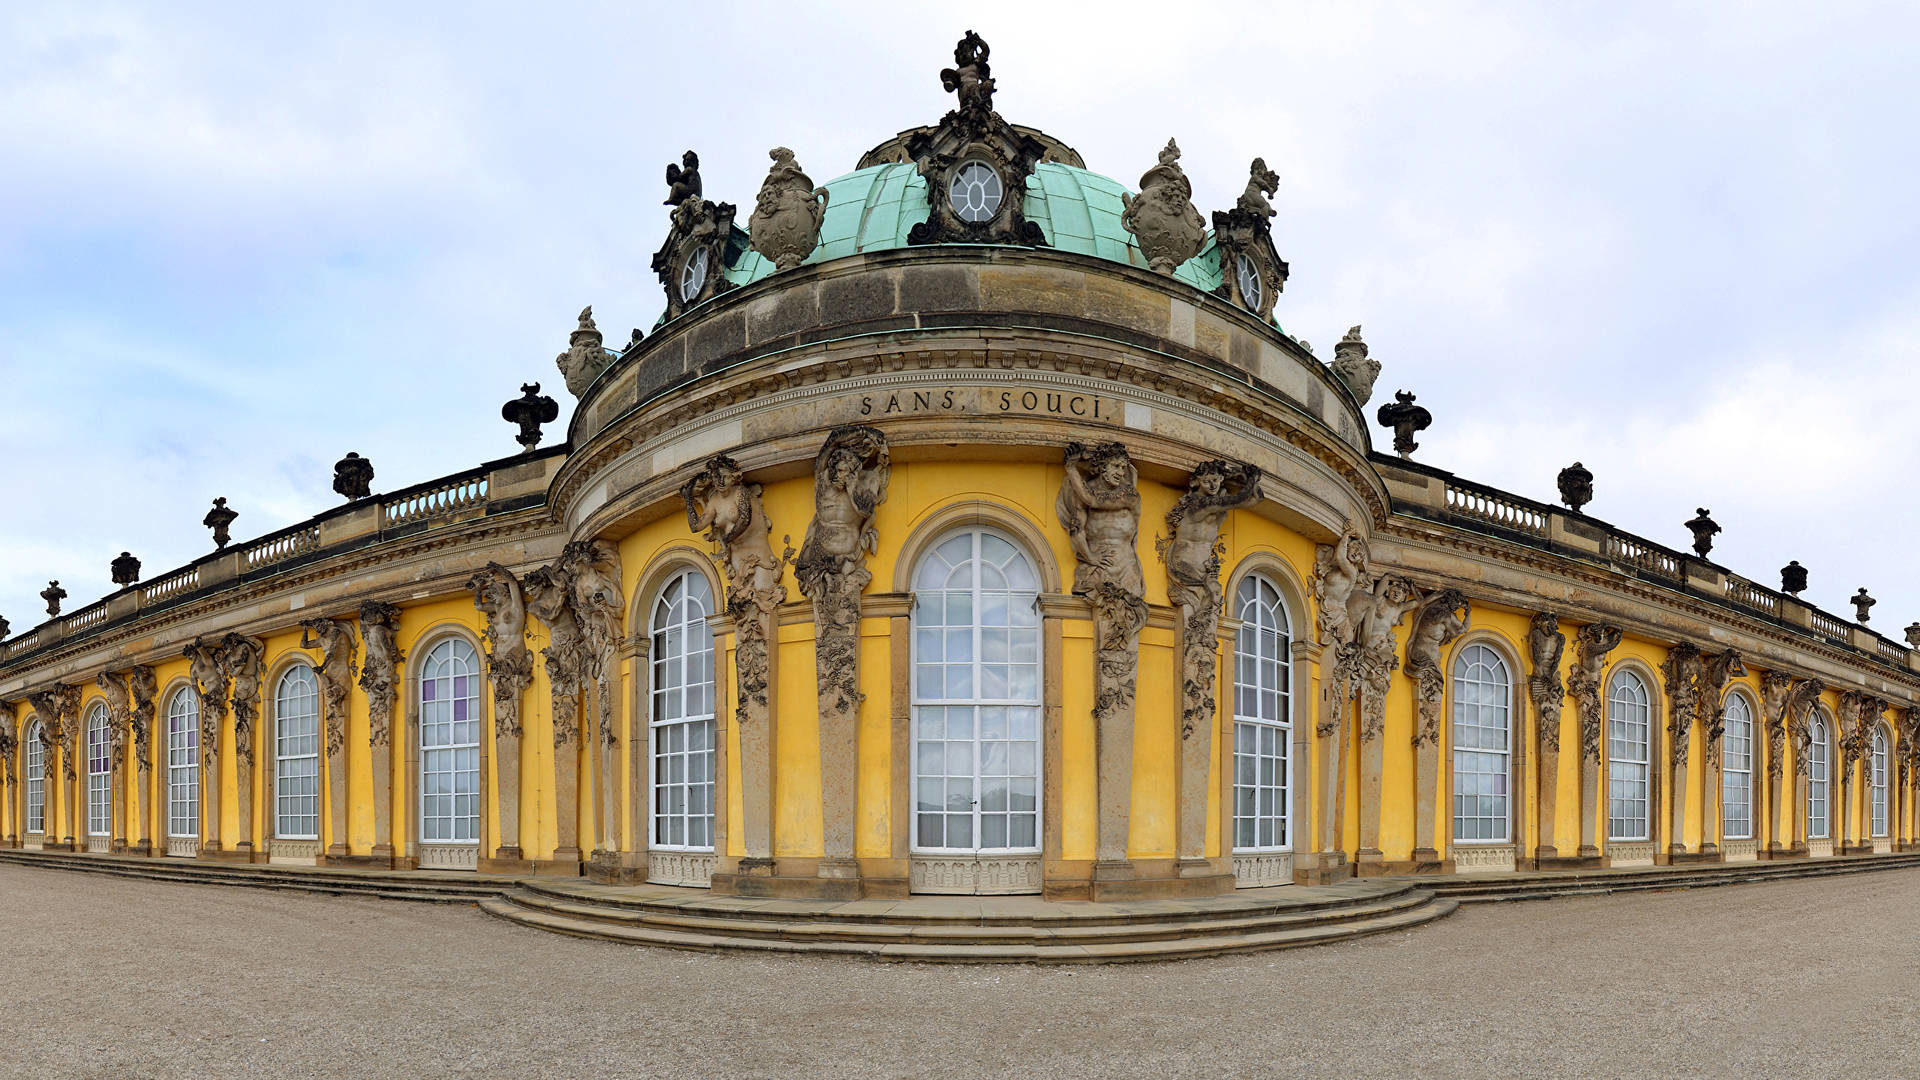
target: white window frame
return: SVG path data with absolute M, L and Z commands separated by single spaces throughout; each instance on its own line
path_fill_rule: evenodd
M 1514 802 L 1513 779 L 1513 667 L 1500 652 L 1482 641 L 1472 641 L 1456 651 L 1450 677 L 1451 703 L 1449 733 L 1452 803 L 1451 828 L 1454 845 L 1502 845 L 1512 843 Z M 1463 798 L 1496 797 L 1502 809 L 1497 818 L 1477 813 L 1463 817 Z M 1501 733 L 1501 748 L 1463 747 L 1462 733 L 1468 730 Z M 1463 777 L 1499 778 L 1501 792 L 1462 792 Z M 1500 835 L 1483 837 L 1461 836 L 1463 822 L 1497 821 Z M 1498 771 L 1484 768 L 1462 773 L 1462 755 L 1498 760 Z M 1462 720 L 1468 709 L 1477 710 L 1482 722 L 1469 724 Z M 1489 678 L 1470 678 L 1475 668 L 1485 668 Z M 1498 724 L 1484 722 L 1497 717 Z
M 201 792 L 198 702 L 191 687 L 180 687 L 169 700 L 167 712 L 167 794 L 168 798 L 167 835 L 171 838 L 198 838 L 200 834 L 200 796 Z
M 1888 744 L 1884 729 L 1876 726 L 1872 736 L 1870 760 L 1870 838 L 1885 838 L 1888 834 Z
M 714 851 L 716 817 L 714 804 L 716 752 L 717 651 L 709 619 L 717 607 L 711 583 L 702 571 L 688 566 L 672 575 L 655 594 L 649 616 L 648 847 L 653 850 L 705 853 Z M 678 821 L 682 837 L 693 838 L 699 821 L 704 821 L 706 844 L 660 839 Z M 705 813 L 693 811 L 696 790 L 704 787 Z M 693 749 L 696 732 L 701 734 L 705 749 Z M 669 805 L 677 792 L 680 798 L 677 812 Z M 677 601 L 682 617 L 670 621 Z M 687 647 L 696 640 L 704 644 L 704 651 Z M 703 680 L 704 693 L 691 692 Z M 704 772 L 704 781 L 693 778 L 695 772 Z
M 1283 594 L 1275 580 L 1257 571 L 1245 575 L 1235 589 L 1234 611 L 1241 624 L 1233 645 L 1233 770 L 1232 837 L 1234 852 L 1263 853 L 1292 851 L 1295 781 L 1293 755 L 1291 618 Z M 1258 844 L 1261 825 L 1270 825 L 1275 844 Z M 1276 653 L 1270 658 L 1261 652 L 1269 634 Z M 1253 843 L 1241 843 L 1244 828 L 1252 831 Z M 1270 739 L 1277 753 L 1269 753 L 1262 743 Z M 1269 805 L 1260 805 L 1264 795 Z
M 42 835 L 46 832 L 45 805 L 47 758 L 46 748 L 42 740 L 43 725 L 36 720 L 28 729 L 24 754 L 25 796 L 25 833 Z
M 1742 693 L 1729 694 L 1723 710 L 1724 724 L 1722 735 L 1722 791 L 1721 806 L 1723 839 L 1734 840 L 1754 839 L 1754 795 L 1753 776 L 1755 728 L 1753 707 Z M 1745 829 L 1737 830 L 1729 824 L 1728 809 L 1734 805 L 1729 794 L 1737 789 L 1744 792 L 1744 798 L 1738 807 L 1745 816 Z M 1735 738 L 1736 724 L 1741 734 Z
M 276 683 L 274 702 L 274 741 L 273 837 L 280 840 L 319 840 L 321 724 L 317 676 L 312 666 L 296 663 L 285 670 Z M 311 832 L 287 826 L 311 818 Z M 297 729 L 289 732 L 290 723 Z
M 1044 641 L 1043 622 L 1038 609 L 1039 582 L 1038 565 L 1028 547 L 998 528 L 978 525 L 957 528 L 942 535 L 922 551 L 912 570 L 910 728 L 911 732 L 910 777 L 911 786 L 910 853 L 955 856 L 1016 856 L 1040 854 L 1045 836 Z M 969 740 L 973 748 L 971 848 L 921 844 L 921 792 L 922 778 L 923 708 L 974 708 Z M 970 627 L 952 625 L 922 626 L 922 594 L 938 593 L 945 599 L 959 590 L 920 589 L 920 576 L 929 559 L 961 535 L 972 537 L 970 557 L 978 568 L 982 564 L 982 539 L 989 536 L 1010 545 L 1032 582 L 1032 624 L 1014 625 L 1013 613 L 1027 589 L 983 589 L 980 570 L 976 568 L 969 602 Z M 1033 742 L 1033 844 L 984 847 L 983 814 L 1007 813 L 1011 841 L 1012 814 L 1028 811 L 995 811 L 982 808 L 982 779 L 1000 774 L 982 774 L 988 742 L 1005 742 L 1008 747 L 1009 808 L 1013 798 L 1011 780 L 1027 778 L 1025 774 L 1012 774 L 1015 742 Z M 1007 595 L 1009 641 L 1014 630 L 1032 631 L 1034 684 L 1031 698 L 989 698 L 978 693 L 983 683 L 983 630 L 1003 627 L 982 627 L 982 600 L 988 593 L 1003 593 Z M 923 664 L 921 631 L 943 633 L 969 631 L 972 697 L 963 698 L 935 697 L 923 687 L 922 666 L 955 667 L 945 662 L 945 646 L 938 665 Z M 983 709 L 1008 708 L 1008 737 L 1002 741 L 982 738 Z M 1031 709 L 1033 739 L 1012 739 L 1015 709 Z M 948 784 L 959 777 L 944 773 L 939 779 Z M 939 741 L 948 746 L 961 740 L 943 737 Z M 928 811 L 946 817 L 948 810 Z M 944 805 L 954 805 L 948 793 Z M 1009 651 L 1009 669 L 1015 665 Z
M 414 812 L 419 843 L 439 847 L 478 847 L 485 811 L 482 798 L 481 751 L 483 708 L 480 688 L 481 670 L 477 651 L 465 638 L 451 634 L 433 643 L 420 664 L 414 690 L 418 709 L 415 727 L 418 740 L 418 796 Z M 430 836 L 429 823 L 444 824 L 446 836 Z M 445 811 L 429 812 L 430 800 L 444 799 Z M 432 778 L 443 778 L 448 791 L 433 791 Z M 458 836 L 463 823 L 471 823 L 470 836 Z M 471 778 L 470 790 L 461 790 L 462 778 Z M 467 706 L 465 719 L 459 719 L 460 704 Z M 461 738 L 462 727 L 470 729 L 470 738 Z M 462 694 L 457 687 L 463 678 L 467 689 Z M 462 812 L 463 799 L 472 809 Z M 468 764 L 462 764 L 462 754 L 469 755 Z M 445 728 L 443 739 L 437 729 Z
M 112 825 L 112 777 L 110 719 L 105 704 L 96 702 L 88 712 L 85 730 L 87 809 L 86 825 L 88 837 L 110 837 Z
M 1807 810 L 1807 838 L 1812 839 L 1831 839 L 1831 808 L 1830 797 L 1832 750 L 1829 740 L 1829 726 L 1822 715 L 1816 713 L 1810 720 Z
M 1608 822 L 1608 841 L 1645 842 L 1651 839 L 1651 826 L 1654 810 L 1652 803 L 1652 771 L 1654 715 L 1652 695 L 1647 681 L 1636 672 L 1624 669 L 1613 672 L 1607 682 Z M 1639 803 L 1638 816 L 1615 814 L 1617 784 L 1635 784 L 1638 797 L 1625 800 Z M 1616 692 L 1627 680 L 1638 690 L 1638 699 L 1622 699 Z M 1639 770 L 1640 776 L 1623 779 L 1620 775 L 1622 765 L 1628 770 Z M 1616 753 L 1616 747 L 1623 747 L 1629 752 L 1637 752 L 1638 757 L 1626 757 Z M 1638 830 L 1615 828 L 1621 822 L 1639 825 Z M 1623 738 L 1615 739 L 1616 724 L 1623 732 Z M 1638 728 L 1638 738 L 1634 737 L 1633 728 Z

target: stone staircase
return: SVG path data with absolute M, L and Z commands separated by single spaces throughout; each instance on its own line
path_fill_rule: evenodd
M 15 849 L 0 849 L 0 865 L 21 865 L 97 874 L 140 880 L 235 886 L 440 903 L 475 903 L 487 897 L 497 897 L 521 882 L 519 878 L 452 872 L 368 870 L 218 862 L 119 855 L 57 853 Z
M 514 923 L 576 936 L 681 949 L 772 954 L 824 954 L 909 962 L 1100 963 L 1182 959 L 1319 944 L 1415 927 L 1450 913 L 1457 903 L 1435 898 L 1427 888 L 1405 881 L 1350 881 L 1326 887 L 1245 890 L 1230 896 L 1180 901 L 1129 903 L 1049 902 L 1036 897 L 917 897 L 907 901 L 808 902 L 680 895 L 686 891 L 619 888 L 578 883 L 529 881 L 502 896 L 481 901 L 481 909 Z
M 1659 891 L 1915 868 L 1920 868 L 1920 852 L 1908 853 L 1717 864 L 1692 864 L 1631 868 L 1441 876 L 1398 879 L 1417 882 L 1440 897 L 1466 903 L 1552 898 L 1636 891 Z

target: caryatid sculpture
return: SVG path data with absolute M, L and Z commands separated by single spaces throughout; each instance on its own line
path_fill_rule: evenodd
M 622 596 L 618 550 L 612 542 L 603 539 L 569 541 L 556 564 L 568 590 L 571 608 L 581 628 L 585 674 L 593 680 L 598 728 L 595 743 L 600 747 L 593 759 L 600 824 L 595 846 L 595 859 L 605 861 L 615 859 L 619 841 L 617 776 L 619 739 L 615 723 L 615 677 L 618 672 L 618 650 L 622 640 Z
M 190 661 L 189 674 L 199 698 L 201 731 L 201 753 L 210 772 L 217 760 L 219 735 L 226 715 L 229 679 L 221 659 L 221 644 L 219 640 L 209 641 L 196 637 L 183 651 L 183 656 Z
M 357 644 L 352 623 L 344 619 L 328 617 L 315 617 L 301 621 L 302 632 L 301 649 L 320 649 L 322 659 L 316 668 L 326 712 L 326 754 L 336 761 L 344 746 L 350 688 L 357 674 Z
M 1539 612 L 1533 618 L 1529 627 L 1528 643 L 1532 667 L 1529 676 L 1529 694 L 1538 715 L 1540 736 L 1544 751 L 1558 753 L 1560 734 L 1560 720 L 1565 693 L 1560 672 L 1566 641 L 1565 635 L 1559 631 L 1558 617 L 1549 612 Z
M 150 830 L 151 816 L 149 808 L 152 786 L 148 781 L 152 766 L 151 740 L 156 709 L 157 675 L 149 665 L 136 665 L 128 671 L 127 682 L 131 699 L 130 725 L 136 766 L 138 795 L 134 807 L 137 811 L 139 824 L 138 850 L 145 853 L 151 850 L 152 839 Z
M 533 673 L 532 655 L 525 642 L 527 608 L 521 585 L 515 576 L 498 563 L 490 562 L 469 579 L 468 586 L 473 593 L 475 606 L 484 615 L 486 622 L 483 632 L 488 674 L 492 685 L 496 737 L 518 738 L 522 730 L 519 712 L 520 696 L 531 681 Z
M 1188 489 L 1164 518 L 1169 532 L 1163 546 L 1170 600 L 1179 610 L 1183 634 L 1179 667 L 1182 692 L 1182 739 L 1190 738 L 1197 729 L 1210 730 L 1214 718 L 1218 627 L 1223 604 L 1219 547 L 1221 531 L 1231 511 L 1253 505 L 1262 498 L 1260 470 L 1256 466 L 1225 460 L 1211 460 L 1194 467 Z
M 132 710 L 132 698 L 128 676 L 103 670 L 96 677 L 95 682 L 105 698 L 108 709 L 113 755 L 113 765 L 116 770 L 124 766 L 125 741 L 124 735 Z
M 1141 193 L 1137 198 L 1123 192 L 1121 226 L 1134 236 L 1151 269 L 1158 273 L 1171 275 L 1177 267 L 1199 252 L 1206 238 L 1205 222 L 1191 200 L 1192 185 L 1177 162 L 1181 153 L 1174 139 L 1158 154 L 1158 162 L 1140 178 Z
M 231 683 L 237 758 L 245 768 L 254 758 L 252 735 L 253 724 L 259 715 L 261 700 L 261 684 L 264 666 L 264 643 L 257 639 L 236 633 L 228 633 L 221 641 L 221 663 Z
M 828 435 L 815 460 L 815 510 L 794 568 L 800 590 L 814 603 L 824 857 L 818 872 L 821 877 L 856 877 L 854 838 L 858 708 L 860 704 L 858 646 L 861 595 L 871 579 L 863 557 L 878 548 L 878 534 L 872 523 L 875 510 L 886 497 L 890 471 L 889 447 L 883 433 L 871 427 L 849 425 L 835 428 Z
M 519 860 L 524 852 L 519 842 L 520 740 L 522 733 L 520 699 L 533 677 L 533 656 L 526 644 L 526 602 L 519 579 L 498 563 L 490 562 L 468 580 L 476 607 L 487 620 L 482 631 L 488 674 L 492 686 L 498 792 L 500 807 L 499 857 Z
M 1576 657 L 1568 676 L 1569 693 L 1576 703 L 1580 740 L 1581 843 L 1578 854 L 1583 858 L 1600 854 L 1596 842 L 1596 817 L 1599 794 L 1599 771 L 1606 714 L 1602 694 L 1602 678 L 1608 655 L 1622 642 L 1623 630 L 1602 622 L 1581 627 L 1575 634 Z
M 762 506 L 760 485 L 747 481 L 736 461 L 719 454 L 680 488 L 690 528 L 717 545 L 726 580 L 726 610 L 734 621 L 736 686 L 735 721 L 738 729 L 742 774 L 742 838 L 744 853 L 738 872 L 769 875 L 772 869 L 772 705 L 769 690 L 773 676 L 771 642 L 776 607 L 787 599 L 782 576 L 785 561 L 773 553 L 769 540 L 771 525 Z
M 1440 651 L 1466 630 L 1471 613 L 1469 600 L 1457 589 L 1444 589 L 1421 600 L 1417 608 L 1407 643 L 1405 673 L 1417 685 L 1419 724 L 1412 739 L 1416 747 L 1437 746 L 1439 739 L 1439 719 L 1445 691 L 1445 674 Z
M 1069 442 L 1065 454 L 1065 475 L 1056 503 L 1057 516 L 1068 534 L 1076 559 L 1073 594 L 1085 597 L 1094 609 L 1096 664 L 1094 715 L 1096 730 L 1098 826 L 1096 863 L 1125 863 L 1129 812 L 1138 636 L 1149 615 L 1137 542 L 1140 506 L 1136 471 L 1122 443 L 1108 442 L 1090 446 Z
M 776 147 L 768 153 L 773 162 L 758 194 L 755 208 L 749 219 L 750 243 L 754 250 L 774 263 L 778 272 L 798 267 L 816 248 L 829 195 L 825 188 L 815 187 L 796 162 L 793 151 L 785 147 Z
M 1361 738 L 1364 743 L 1377 739 L 1385 730 L 1385 699 L 1391 685 L 1390 676 L 1399 664 L 1395 630 L 1408 614 L 1422 603 L 1420 592 L 1409 579 L 1397 574 L 1383 574 L 1375 579 L 1370 588 L 1356 588 L 1349 599 L 1349 616 L 1355 629 L 1357 682 L 1361 706 Z
M 399 666 L 404 657 L 396 641 L 400 609 L 393 604 L 369 600 L 360 607 L 360 629 L 365 651 L 358 684 L 368 697 L 370 743 L 376 747 L 389 746 L 391 734 L 390 729 L 397 692 Z

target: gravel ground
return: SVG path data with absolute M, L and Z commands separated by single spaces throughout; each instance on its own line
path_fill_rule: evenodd
M 1171 964 L 1084 968 L 901 966 L 832 959 L 710 956 L 572 939 L 492 920 L 475 909 L 116 879 L 0 865 L 0 1075 L 35 1077 L 772 1077 L 1205 1076 L 1636 1077 L 1894 1077 L 1920 1074 L 1920 870 L 1663 893 L 1470 907 L 1425 928 L 1335 946 Z

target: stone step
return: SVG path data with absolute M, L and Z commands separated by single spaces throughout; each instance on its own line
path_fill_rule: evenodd
M 1107 903 L 1076 901 L 1043 901 L 1033 896 L 971 897 L 919 895 L 906 902 L 878 900 L 843 902 L 774 901 L 714 896 L 701 890 L 684 890 L 682 895 L 664 897 L 629 888 L 537 879 L 518 881 L 518 892 L 567 903 L 669 916 L 694 916 L 717 920 L 776 920 L 794 914 L 818 922 L 842 922 L 862 926 L 881 924 L 976 927 L 1113 926 L 1213 921 L 1223 918 L 1276 916 L 1377 904 L 1432 889 L 1430 882 L 1387 879 L 1355 879 L 1312 889 L 1285 887 L 1190 900 Z
M 1326 926 L 1390 916 L 1428 905 L 1432 894 L 1416 890 L 1398 891 L 1379 902 L 1358 904 L 1300 905 L 1291 910 L 1250 915 L 1229 911 L 1213 918 L 1142 920 L 1121 923 L 1048 920 L 1044 925 L 883 922 L 879 920 L 820 919 L 812 915 L 773 915 L 760 918 L 712 917 L 691 906 L 672 912 L 558 899 L 543 893 L 523 889 L 508 894 L 507 899 L 525 908 L 568 919 L 707 935 L 814 941 L 1006 945 L 1146 942 L 1203 936 L 1226 937 Z
M 752 953 L 837 955 L 890 961 L 960 963 L 1099 963 L 1171 960 L 1314 945 L 1414 927 L 1451 913 L 1457 904 L 1424 896 L 1419 904 L 1390 913 L 1324 925 L 1235 934 L 1191 933 L 1157 940 L 1011 943 L 1006 942 L 856 941 L 757 937 L 582 919 L 527 907 L 508 899 L 488 899 L 479 905 L 490 914 L 522 925 L 578 937 L 698 951 L 731 951 Z
M 252 864 L 212 864 L 130 856 L 81 855 L 9 850 L 0 852 L 0 862 L 108 875 L 129 879 L 289 890 L 335 895 L 370 895 L 418 901 L 471 903 L 488 896 L 495 896 L 511 885 L 509 881 L 447 881 L 403 871 L 382 872 L 309 870 Z
M 1706 864 L 1678 869 L 1660 868 L 1635 868 L 1517 874 L 1486 878 L 1463 877 L 1423 879 L 1423 884 L 1440 896 L 1470 902 L 1535 899 L 1635 891 L 1659 891 L 1903 869 L 1920 868 L 1920 853 L 1866 857 L 1843 857 L 1729 864 Z

